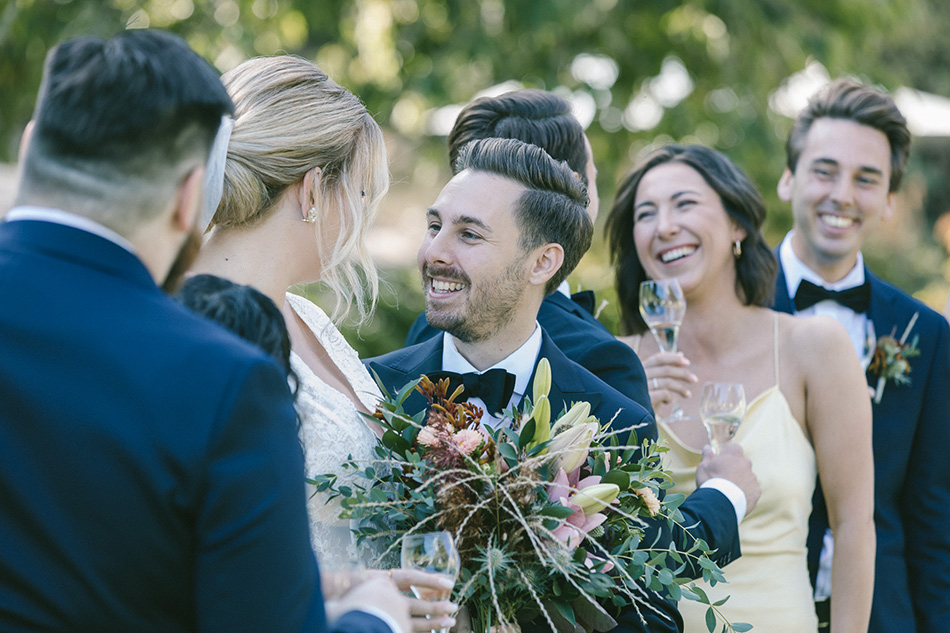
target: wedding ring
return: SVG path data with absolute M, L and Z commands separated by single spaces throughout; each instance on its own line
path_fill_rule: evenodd
M 658 389 L 658 380 L 656 377 L 652 377 L 652 382 L 654 389 Z
M 391 569 L 390 568 L 387 572 L 387 574 L 388 578 L 392 579 L 393 575 L 393 570 Z

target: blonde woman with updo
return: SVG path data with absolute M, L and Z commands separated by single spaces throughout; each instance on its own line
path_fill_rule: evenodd
M 221 77 L 237 109 L 227 151 L 222 195 L 194 270 L 258 288 L 281 308 L 291 338 L 291 365 L 299 380 L 297 407 L 307 476 L 341 471 L 349 456 L 363 464 L 372 460 L 381 430 L 360 414 L 374 410 L 381 392 L 334 324 L 354 306 L 362 318 L 370 316 L 377 294 L 377 273 L 364 245 L 364 237 L 389 186 L 387 155 L 381 130 L 358 98 L 341 87 L 310 62 L 292 55 L 250 59 Z M 339 519 L 339 501 L 328 502 L 325 494 L 312 494 L 308 500 L 312 545 L 325 569 L 339 568 L 358 556 L 347 522 Z M 415 616 L 431 615 L 436 619 L 413 618 L 417 631 L 454 625 L 451 602 L 414 602 Z M 312 302 L 288 291 L 288 287 L 315 282 L 325 283 L 336 300 L 330 316 Z M 437 587 L 437 576 L 421 579 L 412 572 L 396 570 L 389 572 L 403 590 L 421 583 Z

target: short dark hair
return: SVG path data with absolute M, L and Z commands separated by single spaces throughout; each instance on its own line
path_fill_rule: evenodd
M 77 210 L 124 234 L 168 204 L 168 199 L 151 200 L 157 189 L 180 182 L 183 168 L 205 163 L 223 114 L 233 113 L 233 105 L 215 70 L 176 35 L 156 30 L 128 30 L 108 40 L 86 37 L 67 40 L 53 48 L 48 55 L 34 115 L 34 128 L 24 160 L 20 199 L 23 202 L 69 200 L 71 210 Z
M 289 376 L 294 376 L 290 363 L 291 344 L 285 321 L 280 310 L 272 300 L 251 286 L 243 285 L 210 274 L 202 274 L 186 278 L 176 296 L 181 303 L 193 311 L 222 325 L 240 337 L 258 346 L 274 358 Z
M 470 142 L 461 149 L 454 167 L 455 174 L 468 169 L 499 175 L 519 183 L 527 189 L 519 199 L 515 213 L 515 219 L 521 232 L 520 247 L 526 251 L 545 244 L 554 243 L 561 245 L 564 251 L 563 265 L 546 284 L 546 294 L 554 292 L 558 286 L 572 271 L 590 246 L 593 234 L 593 225 L 586 209 L 588 201 L 586 187 L 575 172 L 564 162 L 557 162 L 540 147 L 514 139 L 489 138 Z
M 899 189 L 908 159 L 911 137 L 906 120 L 891 97 L 884 92 L 846 78 L 839 78 L 828 85 L 811 98 L 808 104 L 796 118 L 789 133 L 786 145 L 787 168 L 794 174 L 798 159 L 805 146 L 807 136 L 813 123 L 821 118 L 844 119 L 879 130 L 888 138 L 891 154 L 891 172 L 888 191 L 895 192 Z
M 458 116 L 448 138 L 449 163 L 454 165 L 462 147 L 470 141 L 488 138 L 514 138 L 540 147 L 556 160 L 565 161 L 581 178 L 584 184 L 588 184 L 586 170 L 588 159 L 588 152 L 584 139 L 584 131 L 579 121 L 572 115 L 570 102 L 555 94 L 540 90 L 525 89 L 508 92 L 496 97 L 480 98 L 465 106 Z
M 741 256 L 736 259 L 736 292 L 746 305 L 769 306 L 772 300 L 777 269 L 777 262 L 762 233 L 766 210 L 762 197 L 745 173 L 723 154 L 708 147 L 696 145 L 669 145 L 650 154 L 629 173 L 621 183 L 606 223 L 606 234 L 616 277 L 616 288 L 620 305 L 622 324 L 628 332 L 638 334 L 648 329 L 639 312 L 638 305 L 639 284 L 647 279 L 633 242 L 634 206 L 638 187 L 644 175 L 659 165 L 676 162 L 684 164 L 695 170 L 718 195 L 728 216 L 746 230 L 747 235 L 741 242 Z

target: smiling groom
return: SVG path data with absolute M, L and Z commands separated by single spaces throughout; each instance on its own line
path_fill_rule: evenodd
M 443 333 L 423 342 L 367 361 L 388 391 L 395 392 L 411 380 L 443 370 L 466 374 L 484 374 L 493 369 L 511 375 L 510 388 L 497 403 L 469 397 L 486 412 L 482 423 L 498 423 L 504 409 L 518 404 L 531 387 L 538 359 L 548 358 L 553 379 L 549 396 L 553 413 L 574 401 L 589 401 L 592 414 L 603 422 L 614 419 L 613 429 L 636 429 L 637 440 L 656 440 L 656 425 L 650 413 L 565 356 L 536 321 L 541 302 L 570 273 L 589 246 L 593 232 L 584 185 L 568 166 L 555 161 L 539 147 L 511 139 L 487 139 L 470 142 L 461 150 L 454 176 L 428 211 L 428 229 L 417 256 L 426 296 L 426 319 Z M 692 534 L 719 550 L 715 561 L 722 566 L 739 555 L 737 512 L 720 488 L 706 487 L 690 495 Z M 672 632 L 682 630 L 682 621 L 672 601 L 648 591 L 652 609 L 643 609 L 645 624 L 633 608 L 620 613 L 618 631 Z M 727 477 L 742 468 L 752 478 L 747 458 L 706 462 L 705 478 Z M 663 542 L 687 542 L 684 534 L 671 535 L 664 521 L 650 527 Z M 403 404 L 411 415 L 426 408 L 425 398 L 416 391 Z M 738 493 L 743 515 L 747 493 L 727 481 Z M 628 438 L 622 433 L 618 438 L 624 444 Z

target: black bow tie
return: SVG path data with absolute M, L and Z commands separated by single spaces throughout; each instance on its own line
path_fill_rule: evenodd
M 500 368 L 495 368 L 480 374 L 473 372 L 460 374 L 455 372 L 445 371 L 432 372 L 428 376 L 434 383 L 443 378 L 449 380 L 448 396 L 452 394 L 459 386 L 463 386 L 462 401 L 472 398 L 480 398 L 485 404 L 490 414 L 497 415 L 507 406 L 513 393 L 516 379 L 514 375 Z
M 870 284 L 866 281 L 860 286 L 838 291 L 830 290 L 812 283 L 806 280 L 802 280 L 795 294 L 794 301 L 797 310 L 804 310 L 823 300 L 831 300 L 858 313 L 867 312 L 870 302 Z

